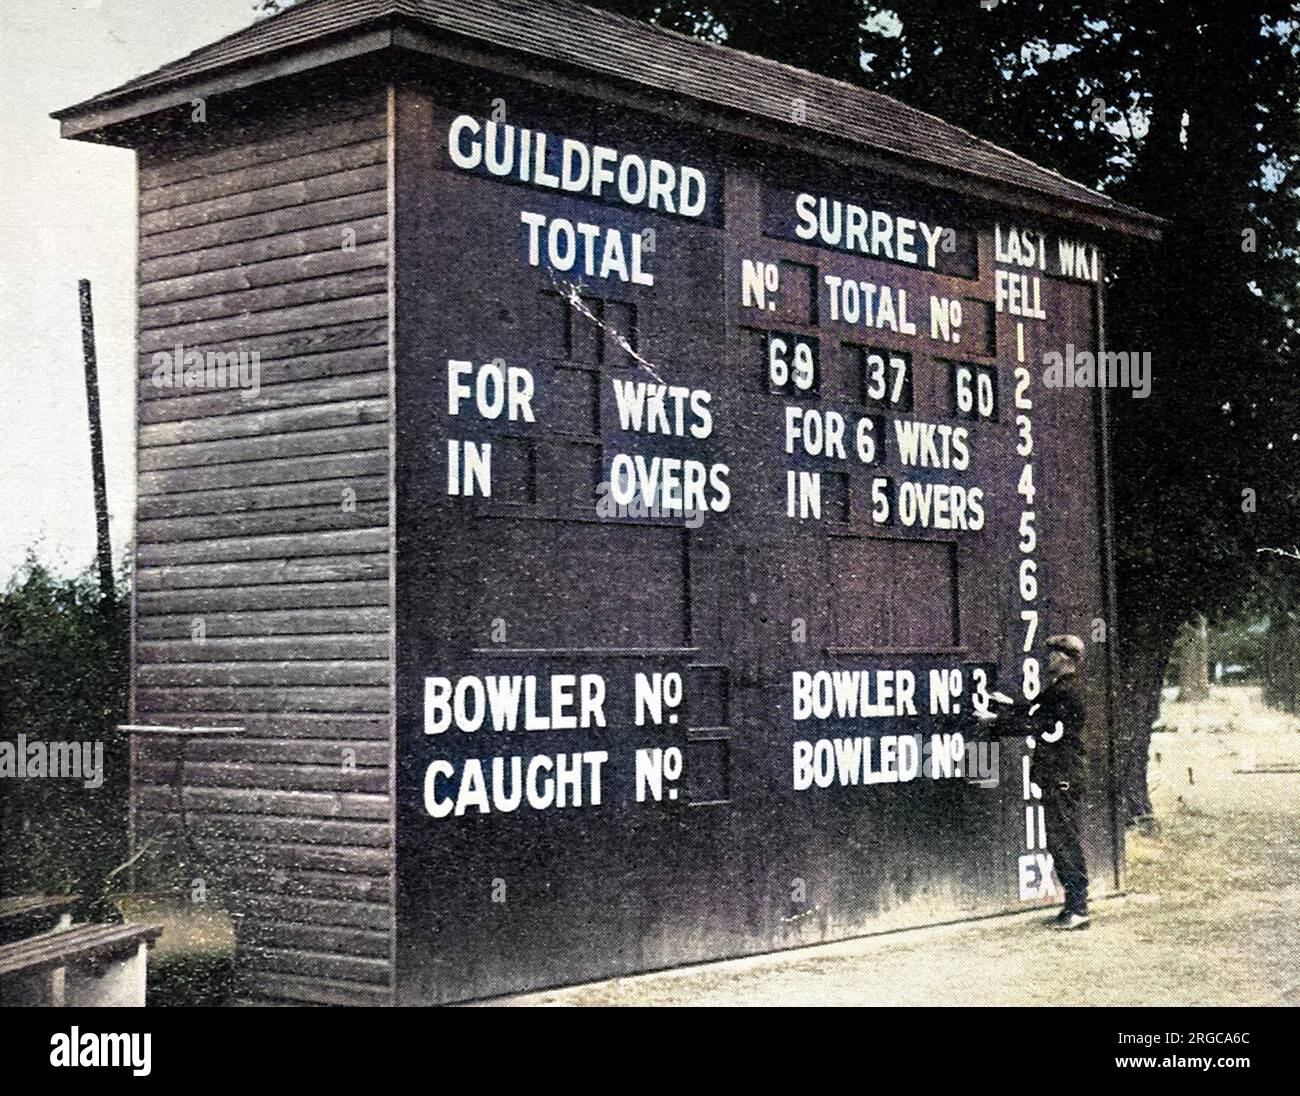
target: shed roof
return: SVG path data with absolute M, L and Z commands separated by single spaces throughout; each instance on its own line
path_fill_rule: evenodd
M 406 26 L 448 41 L 491 47 L 540 65 L 575 70 L 717 111 L 742 115 L 769 125 L 792 127 L 792 102 L 801 100 L 805 116 L 798 128 L 956 177 L 1051 201 L 1060 214 L 1100 215 L 1106 227 L 1156 237 L 1161 219 L 1127 205 L 889 96 L 568 0 L 303 0 L 294 6 L 113 89 L 55 113 L 66 137 L 107 140 L 106 128 L 185 102 L 195 93 L 213 93 L 404 45 L 394 32 Z

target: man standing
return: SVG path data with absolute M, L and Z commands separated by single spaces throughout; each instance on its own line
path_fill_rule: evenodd
M 1045 818 L 1046 844 L 1065 894 L 1063 910 L 1051 924 L 1062 930 L 1086 929 L 1090 924 L 1087 903 L 1088 885 L 1087 868 L 1081 840 L 1083 805 L 1086 792 L 1087 763 L 1084 733 L 1086 710 L 1078 678 L 1086 648 L 1082 639 L 1074 635 L 1060 634 L 1047 637 L 1049 685 L 1026 710 L 1019 713 L 1024 720 L 1025 732 L 1035 738 L 1030 766 L 1031 779 L 1041 791 Z

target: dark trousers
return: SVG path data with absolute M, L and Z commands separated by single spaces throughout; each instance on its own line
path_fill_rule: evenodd
M 1086 862 L 1081 842 L 1082 792 L 1077 789 L 1062 790 L 1057 786 L 1042 788 L 1045 819 L 1047 849 L 1053 859 L 1056 873 L 1065 893 L 1064 909 L 1079 914 L 1087 914 L 1088 879 Z

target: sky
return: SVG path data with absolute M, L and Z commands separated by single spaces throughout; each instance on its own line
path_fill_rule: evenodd
M 76 573 L 95 558 L 95 528 L 77 286 L 80 276 L 92 280 L 112 539 L 116 560 L 130 543 L 134 501 L 134 368 L 135 163 L 133 151 L 59 139 L 59 126 L 48 114 L 113 87 L 253 22 L 253 0 L 3 0 L 0 4 L 0 40 L 4 46 L 4 65 L 0 72 L 0 421 L 0 585 L 8 581 L 29 549 L 62 573 Z

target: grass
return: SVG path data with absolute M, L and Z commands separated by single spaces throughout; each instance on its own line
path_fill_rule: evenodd
M 239 995 L 234 926 L 228 915 L 214 906 L 191 901 L 188 893 L 126 894 L 117 897 L 116 904 L 127 922 L 162 924 L 164 933 L 150 954 L 148 969 L 147 1002 L 150 1007 L 201 1006 L 220 1006 L 233 1003 Z

